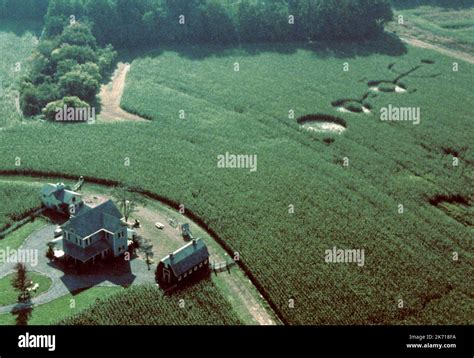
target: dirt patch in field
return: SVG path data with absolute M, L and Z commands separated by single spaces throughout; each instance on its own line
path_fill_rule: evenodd
M 298 118 L 297 121 L 301 126 L 307 130 L 322 133 L 332 133 L 339 134 L 343 133 L 347 129 L 347 125 L 344 119 L 337 117 L 329 115 L 319 114 L 311 114 Z
M 126 75 L 130 69 L 130 64 L 119 63 L 116 70 L 113 75 L 110 82 L 108 84 L 102 85 L 100 93 L 101 106 L 101 110 L 99 117 L 102 122 L 112 122 L 135 121 L 147 121 L 143 118 L 125 111 L 120 107 L 120 105 L 125 86 Z

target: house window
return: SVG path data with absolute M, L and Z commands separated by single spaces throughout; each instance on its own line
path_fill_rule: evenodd
M 191 268 L 188 273 L 191 274 L 193 271 Z
M 182 276 L 179 276 L 178 281 L 181 281 L 182 280 Z
M 204 264 L 207 264 L 208 262 L 207 258 L 204 262 Z
M 197 271 L 198 267 L 197 264 L 194 268 L 194 271 Z
M 199 268 L 201 268 L 203 264 L 202 261 L 199 265 Z
M 187 273 L 184 273 L 184 278 L 186 278 L 187 277 Z

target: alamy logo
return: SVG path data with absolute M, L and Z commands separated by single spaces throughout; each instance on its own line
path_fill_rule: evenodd
M 0 264 L 9 263 L 29 263 L 32 267 L 36 267 L 38 264 L 38 250 L 30 250 L 20 249 L 16 250 L 9 247 L 5 249 L 0 249 Z
M 63 121 L 72 122 L 85 122 L 94 123 L 96 119 L 95 107 L 77 107 L 79 108 L 64 106 L 63 108 L 59 107 L 55 109 L 56 114 L 55 117 L 55 121 L 60 122 L 65 122 Z
M 251 173 L 257 171 L 257 155 L 249 155 L 239 154 L 237 155 L 226 152 L 225 155 L 217 155 L 218 162 L 217 163 L 218 168 L 244 169 L 249 169 Z
M 387 107 L 382 107 L 380 111 L 381 114 L 380 119 L 383 121 L 411 121 L 415 125 L 419 125 L 421 118 L 421 111 L 419 107 L 398 107 L 390 105 Z
M 339 249 L 336 247 L 332 247 L 334 248 L 325 250 L 325 263 L 357 263 L 358 267 L 363 267 L 365 263 L 365 249 Z
M 18 348 L 46 348 L 50 351 L 55 351 L 55 335 L 30 335 L 27 331 L 26 334 L 18 336 Z

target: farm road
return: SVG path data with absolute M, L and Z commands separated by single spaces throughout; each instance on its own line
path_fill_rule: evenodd
M 434 45 L 428 43 L 412 37 L 406 36 L 401 37 L 400 36 L 401 40 L 413 46 L 421 48 L 429 49 L 448 56 L 459 59 L 463 60 L 472 64 L 474 64 L 474 56 L 471 55 L 465 52 L 457 51 Z
M 147 121 L 144 118 L 124 111 L 120 106 L 121 101 L 125 87 L 125 82 L 127 74 L 130 69 L 130 64 L 119 63 L 116 70 L 113 75 L 111 80 L 108 84 L 102 85 L 100 93 L 101 107 L 101 111 L 99 115 L 100 119 L 105 122 L 135 121 Z

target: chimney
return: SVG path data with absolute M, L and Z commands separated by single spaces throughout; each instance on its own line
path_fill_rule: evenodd
M 173 253 L 169 253 L 169 257 L 171 261 L 174 257 Z
M 194 247 L 195 245 L 196 247 L 197 243 L 196 239 L 193 239 L 192 241 Z

